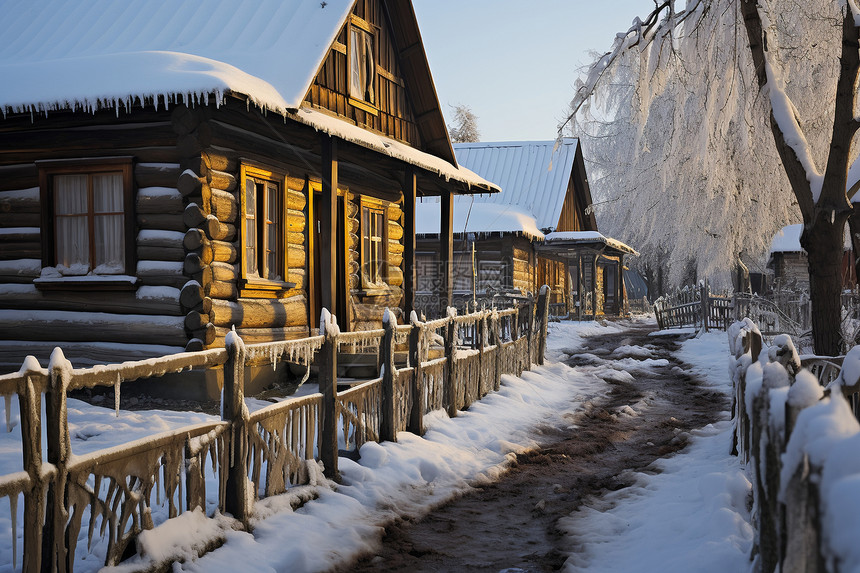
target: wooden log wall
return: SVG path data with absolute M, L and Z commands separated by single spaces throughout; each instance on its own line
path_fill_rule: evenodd
M 71 342 L 67 357 L 82 364 L 112 359 L 103 350 L 110 346 L 134 345 L 138 357 L 160 355 L 172 348 L 181 351 L 189 340 L 183 325 L 184 311 L 180 302 L 180 290 L 188 280 L 183 268 L 185 258 L 183 211 L 187 202 L 178 189 L 183 159 L 177 149 L 176 111 L 155 111 L 152 107 L 127 113 L 108 110 L 90 113 L 55 112 L 47 117 L 9 116 L 0 121 L 0 340 L 17 340 L 16 344 L 0 344 L 0 369 L 17 369 L 29 348 L 43 350 L 51 343 Z M 137 281 L 132 291 L 97 291 L 71 287 L 41 289 L 33 282 L 42 272 L 40 193 L 37 161 L 106 156 L 133 156 L 136 273 Z M 38 358 L 46 363 L 49 354 L 40 353 Z
M 524 241 L 516 241 L 512 247 L 511 257 L 512 263 L 512 279 L 514 289 L 519 289 L 521 293 L 533 292 L 537 292 L 535 273 L 533 262 L 534 253 L 529 242 Z
M 265 342 L 308 336 L 308 225 L 307 176 L 304 170 L 280 164 L 275 157 L 284 145 L 282 141 L 268 140 L 270 132 L 258 133 L 250 130 L 240 115 L 227 112 L 220 114 L 232 124 L 215 122 L 204 112 L 183 109 L 180 121 L 184 128 L 179 144 L 180 150 L 187 155 L 177 187 L 186 200 L 182 216 L 186 229 L 183 241 L 184 252 L 184 275 L 191 281 L 184 285 L 180 299 L 186 315 L 186 327 L 193 340 L 189 344 L 194 348 L 223 346 L 226 334 L 233 328 L 248 342 Z M 284 171 L 288 174 L 284 194 L 287 210 L 285 225 L 287 244 L 287 281 L 295 284 L 294 288 L 273 298 L 243 297 L 240 289 L 241 269 L 241 191 L 240 156 L 255 163 Z

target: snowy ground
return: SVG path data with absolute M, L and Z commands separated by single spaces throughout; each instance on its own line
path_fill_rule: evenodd
M 335 486 L 320 477 L 315 485 L 256 503 L 253 534 L 227 529 L 224 547 L 173 569 L 189 571 L 321 571 L 375 546 L 391 519 L 419 516 L 476 484 L 499 476 L 514 453 L 534 446 L 537 438 L 530 430 L 540 422 L 553 423 L 605 389 L 605 383 L 592 373 L 573 369 L 555 360 L 566 350 L 576 349 L 582 336 L 623 329 L 618 325 L 555 323 L 550 326 L 547 365 L 518 377 L 504 376 L 501 391 L 490 395 L 453 420 L 438 412 L 427 417 L 428 432 L 421 438 L 401 432 L 397 443 L 367 444 L 362 448 L 360 463 L 341 458 L 342 485 Z M 744 508 L 749 485 L 734 458 L 728 455 L 730 423 L 725 421 L 699 431 L 684 454 L 660 462 L 661 474 L 640 476 L 637 485 L 593 501 L 564 521 L 571 534 L 569 570 L 576 571 L 587 566 L 589 571 L 645 571 L 688 570 L 691 564 L 704 571 L 738 571 L 746 569 L 752 535 Z M 69 400 L 69 420 L 76 455 L 167 429 L 211 419 L 205 415 L 157 411 L 119 412 Z M 695 364 L 714 387 L 729 393 L 727 336 L 719 332 L 686 342 L 682 351 L 684 360 Z M 144 542 L 151 555 L 183 555 L 173 544 L 209 521 L 187 513 L 179 524 L 150 533 Z M 0 475 L 21 470 L 18 431 L 0 435 Z M 10 504 L 0 505 L 0 573 L 11 571 Z M 98 546 L 88 555 L 85 543 L 79 543 L 76 571 L 97 570 L 102 558 Z M 316 498 L 294 511 L 291 506 L 299 496 Z

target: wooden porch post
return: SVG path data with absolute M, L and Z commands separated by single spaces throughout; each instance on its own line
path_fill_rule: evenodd
M 324 467 L 324 474 L 331 479 L 339 481 L 338 458 L 337 425 L 337 352 L 338 348 L 337 334 L 332 327 L 332 323 L 327 324 L 321 317 L 320 324 L 320 331 L 325 337 L 318 359 L 318 381 L 323 400 L 320 423 L 321 427 L 320 436 L 319 455 Z M 333 324 L 337 323 L 332 319 Z
M 453 263 L 454 259 L 453 248 L 453 196 L 449 193 L 441 196 L 440 235 L 440 263 L 442 292 L 440 298 L 440 316 L 446 316 L 447 308 L 453 305 Z
M 321 228 L 319 234 L 320 264 L 320 285 L 316 285 L 320 290 L 322 307 L 328 309 L 333 315 L 336 311 L 337 259 L 337 208 L 338 164 L 337 139 L 323 133 L 321 137 L 322 153 L 322 192 L 320 204 L 320 222 Z
M 415 268 L 416 227 L 415 222 L 415 217 L 417 194 L 417 177 L 413 168 L 409 167 L 406 171 L 403 189 L 404 269 L 404 316 L 409 317 L 414 308 L 416 279 Z

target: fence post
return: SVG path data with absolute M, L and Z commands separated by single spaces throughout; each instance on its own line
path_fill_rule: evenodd
M 449 311 L 448 324 L 446 328 L 445 344 L 446 366 L 446 376 L 443 396 L 447 413 L 450 418 L 456 417 L 458 409 L 456 395 L 456 378 L 455 374 L 456 370 L 456 336 L 457 326 L 453 316 Z
M 502 337 L 500 329 L 501 327 L 501 321 L 498 313 L 494 311 L 491 317 L 491 343 L 496 346 L 495 355 L 495 370 L 493 384 L 494 391 L 498 391 L 500 388 L 500 381 L 502 370 Z
M 546 341 L 548 321 L 549 294 L 550 290 L 548 286 L 544 285 L 541 289 L 539 294 L 537 306 L 537 320 L 536 328 L 538 328 L 538 344 L 536 361 L 537 365 L 543 365 L 545 360 L 544 356 L 546 347 Z
M 29 491 L 24 492 L 24 518 L 23 561 L 22 572 L 36 572 L 42 568 L 42 529 L 46 513 L 44 494 L 45 481 L 42 476 L 43 458 L 41 439 L 41 391 L 36 388 L 30 374 L 37 374 L 41 369 L 35 357 L 29 356 L 25 359 L 22 369 L 27 372 L 26 381 L 23 394 L 19 393 L 19 405 L 22 440 L 22 455 L 23 467 L 30 477 L 31 483 Z
M 325 476 L 334 480 L 339 479 L 338 464 L 337 418 L 337 352 L 338 348 L 337 337 L 339 333 L 336 318 L 323 308 L 320 321 L 320 331 L 325 337 L 319 354 L 318 377 L 318 382 L 320 390 L 323 395 L 319 452 L 320 459 L 323 463 Z
M 703 281 L 700 286 L 700 295 L 702 322 L 702 328 L 706 333 L 708 330 L 708 323 L 710 302 L 709 291 L 707 284 L 707 281 Z
M 49 379 L 46 391 L 46 422 L 47 462 L 55 466 L 56 472 L 52 481 L 48 483 L 45 511 L 45 519 L 42 540 L 42 570 L 71 571 L 73 557 L 68 554 L 69 545 L 66 536 L 66 526 L 69 517 L 67 506 L 67 472 L 66 465 L 70 450 L 67 414 L 67 399 L 66 392 L 71 379 L 72 364 L 65 358 L 61 349 L 57 346 L 51 354 L 49 368 Z
M 244 401 L 245 346 L 241 338 L 232 330 L 225 339 L 225 348 L 227 352 L 227 360 L 223 368 L 224 375 L 222 399 L 222 419 L 230 424 L 230 436 L 229 467 L 227 473 L 225 492 L 225 510 L 238 520 L 247 525 L 251 513 L 248 500 L 249 496 L 249 481 L 247 477 L 248 411 Z
M 527 326 L 526 339 L 527 337 L 527 360 L 526 369 L 529 369 L 532 363 L 534 336 L 534 324 L 535 312 L 534 314 L 535 302 L 534 297 L 530 293 L 527 308 L 527 316 L 525 317 Z
M 394 381 L 395 375 L 394 354 L 395 324 L 394 317 L 387 308 L 383 320 L 384 334 L 382 339 L 380 351 L 382 374 L 382 394 L 381 398 L 382 404 L 380 424 L 380 440 L 396 442 L 396 421 L 395 394 Z
M 408 427 L 408 431 L 420 436 L 424 434 L 423 417 L 425 407 L 422 363 L 425 359 L 421 342 L 423 327 L 413 312 L 411 318 L 412 327 L 409 338 L 409 362 L 413 369 L 411 381 L 411 388 L 412 400 Z

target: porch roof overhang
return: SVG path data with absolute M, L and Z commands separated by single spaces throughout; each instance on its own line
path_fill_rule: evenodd
M 638 256 L 639 254 L 636 250 L 622 242 L 605 236 L 595 231 L 579 231 L 575 232 L 555 232 L 547 234 L 544 243 L 536 247 L 539 254 L 546 254 L 558 257 L 567 258 L 577 257 L 584 254 L 602 254 L 612 256 L 631 255 Z
M 406 144 L 357 126 L 320 110 L 303 107 L 297 110 L 286 112 L 285 117 L 310 127 L 317 131 L 348 142 L 417 168 L 421 179 L 430 187 L 424 187 L 422 195 L 435 195 L 441 193 L 444 188 L 457 194 L 483 194 L 500 192 L 499 186 L 481 177 L 465 167 L 454 165 L 439 157 L 412 147 Z

